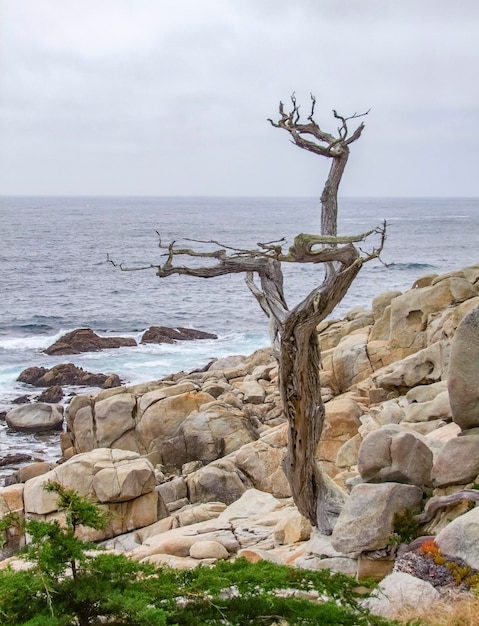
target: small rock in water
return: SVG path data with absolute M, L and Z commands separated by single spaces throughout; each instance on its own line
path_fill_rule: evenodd
M 18 397 L 13 400 L 12 399 L 12 404 L 26 404 L 30 403 L 30 399 L 29 396 L 25 395 Z
M 55 404 L 60 402 L 64 396 L 64 393 L 62 387 L 58 385 L 53 386 L 48 388 L 39 395 L 36 399 L 39 402 L 43 402 L 48 403 Z
M 31 367 L 22 371 L 18 377 L 17 381 L 29 384 L 38 387 L 49 387 L 65 385 L 90 386 L 95 387 L 110 388 L 120 386 L 121 382 L 120 378 L 115 374 L 90 373 L 71 363 L 60 364 L 48 369 L 41 367 Z
M 13 454 L 8 454 L 0 458 L 0 468 L 8 465 L 12 465 L 20 463 L 30 462 L 32 459 L 31 455 L 22 453 L 17 453 Z
M 153 326 L 144 332 L 141 341 L 142 344 L 149 343 L 168 343 L 170 344 L 185 340 L 212 339 L 218 339 L 217 335 L 197 330 L 180 327 L 176 329 L 162 326 Z

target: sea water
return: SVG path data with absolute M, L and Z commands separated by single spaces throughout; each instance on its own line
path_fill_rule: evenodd
M 15 381 L 22 370 L 33 365 L 47 367 L 69 361 L 91 372 L 117 373 L 128 385 L 159 378 L 171 373 L 204 367 L 212 358 L 236 354 L 248 354 L 268 344 L 267 320 L 239 274 L 204 280 L 185 276 L 157 277 L 154 268 L 166 260 L 164 246 L 175 240 L 177 247 L 214 250 L 217 242 L 232 248 L 255 249 L 257 244 L 285 239 L 285 251 L 297 233 L 319 233 L 320 205 L 318 198 L 58 197 L 1 198 L 0 204 L 0 411 L 12 408 L 12 400 L 26 393 L 33 397 L 41 392 Z M 387 238 L 381 258 L 367 263 L 332 316 L 341 317 L 354 306 L 370 307 L 372 298 L 387 290 L 406 290 L 423 274 L 448 272 L 479 262 L 479 199 L 454 198 L 344 199 L 340 202 L 339 235 L 361 234 L 387 221 Z M 140 338 L 143 331 L 153 325 L 192 327 L 219 335 L 217 340 L 188 341 L 170 345 L 148 345 L 63 357 L 49 357 L 42 351 L 65 333 L 80 327 L 91 328 L 101 335 L 116 335 Z M 10 432 L 0 420 L 0 458 L 15 452 L 29 452 L 33 458 L 52 459 L 59 457 L 58 435 L 26 435 Z M 302 300 L 323 278 L 319 265 L 285 265 L 285 294 L 290 308 Z M 367 254 L 378 240 L 359 245 Z M 107 261 L 108 257 L 130 271 L 122 271 Z

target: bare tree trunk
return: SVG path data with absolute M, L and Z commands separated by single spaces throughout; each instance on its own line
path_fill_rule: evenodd
M 337 236 L 337 224 L 338 206 L 337 197 L 339 185 L 349 157 L 349 148 L 344 145 L 341 155 L 333 158 L 329 174 L 322 193 L 321 198 L 322 209 L 321 216 L 321 234 Z
M 324 534 L 331 534 L 339 512 L 317 462 L 317 450 L 323 427 L 325 415 L 325 410 L 321 395 L 320 370 L 320 351 L 317 329 L 319 322 L 327 316 L 344 296 L 361 267 L 353 261 L 358 256 L 355 249 L 349 267 L 343 267 L 343 271 L 335 274 L 320 287 L 315 290 L 288 315 L 283 328 L 279 364 L 279 382 L 283 408 L 288 421 L 288 452 L 285 463 L 285 470 L 297 508 L 315 526 Z

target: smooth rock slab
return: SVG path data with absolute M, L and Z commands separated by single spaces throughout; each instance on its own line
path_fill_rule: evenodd
M 419 506 L 422 499 L 422 490 L 417 486 L 394 483 L 373 484 L 363 483 L 353 487 L 352 491 L 339 516 L 331 537 L 331 545 L 340 553 L 347 554 L 379 549 L 386 547 L 393 529 L 394 514 L 401 511 Z
M 47 431 L 61 428 L 63 423 L 63 409 L 61 405 L 53 405 L 45 403 L 35 403 L 35 404 L 19 406 L 7 412 L 6 417 L 6 422 L 9 428 L 17 431 L 30 433 Z
M 443 553 L 447 555 L 461 558 L 471 567 L 479 570 L 479 507 L 477 507 L 465 513 L 448 524 L 436 537 L 435 541 Z

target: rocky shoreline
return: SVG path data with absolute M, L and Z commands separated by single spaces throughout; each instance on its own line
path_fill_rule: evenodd
M 111 513 L 111 523 L 103 535 L 88 536 L 135 559 L 186 567 L 241 555 L 253 561 L 263 559 L 311 569 L 327 568 L 361 578 L 372 576 L 383 580 L 370 610 L 391 618 L 414 595 L 413 590 L 421 588 L 421 605 L 436 601 L 440 589 L 450 587 L 451 580 L 440 586 L 415 575 L 427 558 L 455 573 L 455 586 L 468 588 L 479 565 L 479 508 L 466 496 L 479 482 L 479 395 L 475 382 L 479 377 L 479 264 L 447 274 L 421 277 L 408 292 L 387 292 L 374 299 L 371 310 L 353 308 L 343 320 L 324 321 L 318 329 L 322 352 L 321 384 L 326 417 L 317 458 L 343 508 L 331 536 L 319 535 L 296 510 L 282 466 L 285 455 L 287 434 L 277 387 L 277 366 L 268 349 L 247 356 L 215 360 L 205 371 L 173 374 L 161 380 L 134 386 L 116 386 L 95 394 L 74 396 L 65 412 L 67 431 L 60 435 L 64 461 L 61 465 L 32 464 L 19 471 L 15 483 L 0 490 L 0 516 L 11 510 L 46 519 L 58 515 L 54 499 L 40 488 L 50 478 L 92 497 Z M 418 558 L 398 557 L 397 543 L 410 544 L 397 531 L 398 514 L 409 510 L 417 517 L 417 536 L 433 537 L 432 555 L 420 551 L 424 542 L 410 548 Z M 18 563 L 14 554 L 19 538 L 11 537 L 1 566 Z M 424 506 L 435 498 L 439 506 L 428 521 L 420 521 Z M 443 506 L 441 498 L 461 492 L 461 499 Z M 395 606 L 388 584 L 402 592 Z M 410 566 L 398 571 L 401 558 Z

